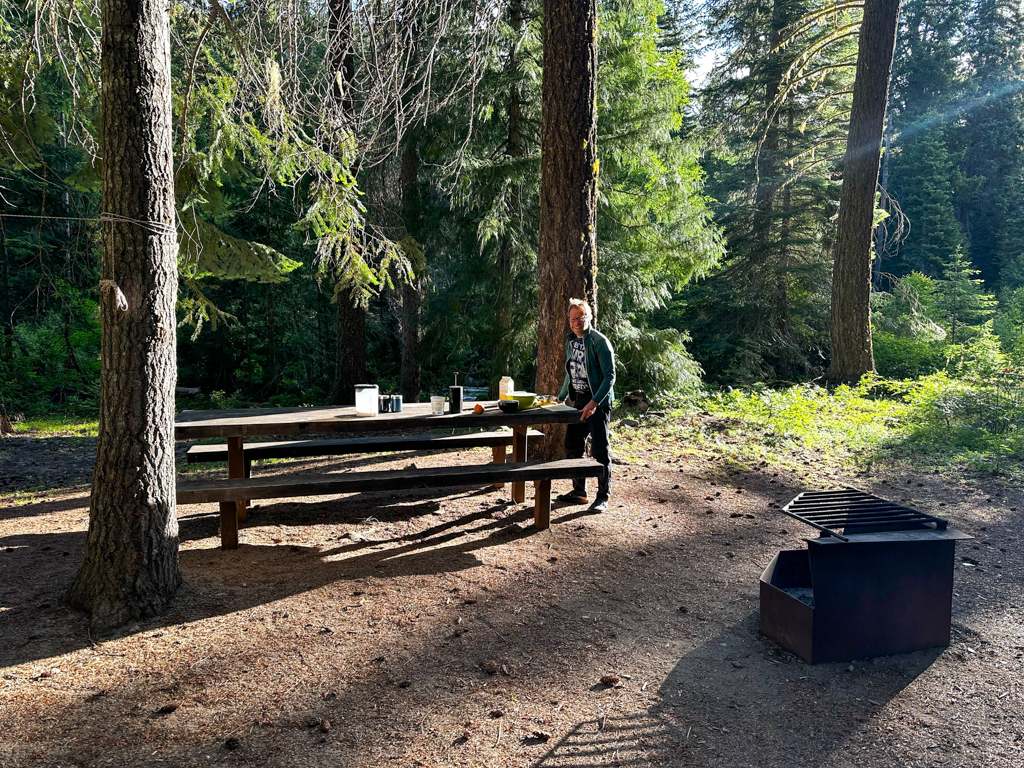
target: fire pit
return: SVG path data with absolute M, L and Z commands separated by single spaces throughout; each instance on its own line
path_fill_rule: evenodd
M 807 550 L 781 550 L 762 574 L 760 586 L 761 632 L 808 663 L 854 660 L 949 645 L 955 541 L 974 538 L 948 526 L 947 521 L 855 489 L 801 493 L 782 509 L 784 513 L 819 530 L 821 537 L 807 540 Z

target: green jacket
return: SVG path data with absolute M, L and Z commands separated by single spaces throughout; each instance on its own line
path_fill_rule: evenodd
M 601 407 L 611 408 L 614 400 L 613 386 L 616 378 L 614 355 L 611 343 L 607 337 L 591 328 L 583 336 L 585 350 L 587 375 L 594 401 Z M 569 360 L 571 356 L 571 341 L 575 338 L 575 334 L 571 333 L 566 338 L 566 376 L 558 396 L 559 400 L 565 400 L 571 389 L 571 376 L 569 370 Z

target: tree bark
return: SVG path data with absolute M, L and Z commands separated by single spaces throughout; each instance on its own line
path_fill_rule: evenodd
M 180 584 L 175 492 L 173 427 L 176 377 L 176 335 L 177 249 L 174 212 L 170 43 L 167 4 L 151 0 L 102 0 L 101 89 L 103 172 L 102 183 L 101 384 L 97 454 L 84 559 L 67 594 L 68 603 L 89 613 L 92 627 L 100 630 L 164 611 Z M 127 309 L 117 306 L 122 293 Z
M 542 153 L 540 201 L 538 357 L 535 391 L 546 394 L 557 393 L 564 379 L 565 341 L 568 331 L 569 298 L 587 298 L 597 317 L 596 210 L 597 175 L 596 130 L 597 13 L 595 0 L 545 0 L 542 100 Z M 560 454 L 564 429 L 550 429 L 545 446 L 539 446 L 538 455 L 550 457 Z
M 895 45 L 900 0 L 865 0 L 864 13 L 859 38 L 858 56 L 843 176 L 833 273 L 831 317 L 831 360 L 827 378 L 829 384 L 855 383 L 866 373 L 874 371 L 869 304 L 870 293 L 872 225 L 884 120 Z
M 339 291 L 336 296 L 336 323 L 335 378 L 332 393 L 332 403 L 340 405 L 354 405 L 354 386 L 358 383 L 367 383 L 366 360 L 366 313 L 364 309 L 355 305 L 351 297 L 344 291 Z

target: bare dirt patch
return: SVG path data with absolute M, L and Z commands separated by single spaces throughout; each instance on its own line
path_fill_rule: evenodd
M 5 443 L 4 463 L 34 461 L 31 486 L 52 467 L 58 488 L 1 497 L 0 518 L 0 766 L 204 765 L 283 766 L 644 766 L 1021 766 L 1024 647 L 1020 491 L 997 483 L 895 473 L 869 478 L 807 467 L 799 476 L 767 465 L 747 470 L 664 441 L 617 467 L 611 510 L 598 516 L 556 505 L 550 531 L 532 531 L 530 507 L 508 503 L 507 490 L 467 488 L 446 492 L 399 492 L 265 503 L 252 509 L 235 552 L 220 552 L 215 505 L 180 507 L 182 588 L 169 613 L 106 637 L 89 637 L 83 618 L 62 605 L 62 594 L 81 558 L 87 522 L 89 461 L 70 466 L 60 438 L 27 458 Z M 806 665 L 758 634 L 758 576 L 777 550 L 800 547 L 809 532 L 777 510 L 797 492 L 849 483 L 943 517 L 977 538 L 957 548 L 953 645 L 942 649 L 848 664 Z M 483 451 L 425 456 L 409 454 L 257 466 L 259 474 L 304 468 L 336 471 L 489 460 Z

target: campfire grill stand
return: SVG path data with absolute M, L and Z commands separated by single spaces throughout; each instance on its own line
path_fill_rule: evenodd
M 948 527 L 946 521 L 855 489 L 802 493 L 783 508 L 784 513 L 819 530 L 821 537 L 807 540 L 807 550 L 782 550 L 760 576 L 761 632 L 809 663 L 854 660 L 949 645 L 955 541 L 973 537 Z

